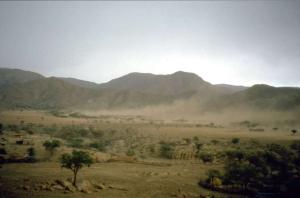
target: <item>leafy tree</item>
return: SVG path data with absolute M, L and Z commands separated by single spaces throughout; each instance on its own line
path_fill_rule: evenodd
M 70 169 L 73 173 L 73 185 L 76 186 L 76 182 L 77 174 L 80 169 L 85 166 L 89 166 L 88 167 L 93 163 L 93 161 L 91 157 L 88 153 L 83 151 L 79 151 L 73 150 L 72 154 L 64 154 L 62 155 L 60 160 L 61 164 L 61 167 L 64 168 Z
M 53 140 L 51 141 L 48 140 L 44 142 L 43 145 L 47 151 L 49 151 L 51 156 L 52 156 L 54 152 L 56 149 L 56 148 L 60 147 L 61 144 L 60 141 L 56 140 Z

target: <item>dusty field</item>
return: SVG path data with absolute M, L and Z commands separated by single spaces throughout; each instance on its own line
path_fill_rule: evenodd
M 199 195 L 208 196 L 213 194 L 219 197 L 232 197 L 234 196 L 212 192 L 198 186 L 198 180 L 205 178 L 205 172 L 211 168 L 221 168 L 222 164 L 217 161 L 213 163 L 206 164 L 198 159 L 183 160 L 173 159 L 163 159 L 144 152 L 144 148 L 151 144 L 156 144 L 160 141 L 177 141 L 183 147 L 191 148 L 186 142 L 182 143 L 183 139 L 192 139 L 196 136 L 200 142 L 206 144 L 204 149 L 216 151 L 229 147 L 232 138 L 239 138 L 242 143 L 253 140 L 263 143 L 273 143 L 287 144 L 300 138 L 299 134 L 291 135 L 289 125 L 274 130 L 272 125 L 259 126 L 264 131 L 250 131 L 246 127 L 229 123 L 222 126 L 215 122 L 213 126 L 193 121 L 194 122 L 152 120 L 144 117 L 134 116 L 119 116 L 113 115 L 109 116 L 89 117 L 58 117 L 42 111 L 8 111 L 0 113 L 0 123 L 7 124 L 34 123 L 44 126 L 63 125 L 74 125 L 98 127 L 103 131 L 114 131 L 118 136 L 118 144 L 113 146 L 105 152 L 99 152 L 92 149 L 91 152 L 104 156 L 125 155 L 126 141 L 121 144 L 119 140 L 129 138 L 130 146 L 138 151 L 133 160 L 110 162 L 94 163 L 90 168 L 83 168 L 79 173 L 78 183 L 86 180 L 93 184 L 105 183 L 107 189 L 93 189 L 90 193 L 76 192 L 66 192 L 62 190 L 40 190 L 39 185 L 45 182 L 53 182 L 58 179 L 65 180 L 72 177 L 71 170 L 61 169 L 58 161 L 59 155 L 73 149 L 65 145 L 59 149 L 51 159 L 47 159 L 47 154 L 42 146 L 42 142 L 51 137 L 51 134 L 36 133 L 32 134 L 9 132 L 2 136 L 9 140 L 6 146 L 7 151 L 16 155 L 23 155 L 28 147 L 34 145 L 37 151 L 37 157 L 42 160 L 36 163 L 13 163 L 3 164 L 0 170 L 0 197 L 116 197 L 125 198 L 138 197 L 199 197 Z M 33 143 L 28 145 L 15 145 L 14 141 L 20 137 L 33 140 Z M 213 144 L 212 141 L 219 142 Z

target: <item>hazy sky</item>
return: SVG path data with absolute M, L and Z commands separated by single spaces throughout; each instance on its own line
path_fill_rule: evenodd
M 146 72 L 160 74 L 172 73 L 179 70 L 193 72 L 212 83 L 223 83 L 249 85 L 257 83 L 265 83 L 278 86 L 300 86 L 300 1 L 284 1 L 192 1 L 188 2 L 178 1 L 153 1 L 111 2 L 105 1 L 77 2 L 0 2 L 0 67 L 19 68 L 38 72 L 47 76 L 62 76 L 73 77 L 98 82 L 104 82 L 131 72 Z

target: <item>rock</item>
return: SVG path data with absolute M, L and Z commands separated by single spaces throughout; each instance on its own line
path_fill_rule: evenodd
M 76 189 L 70 181 L 58 180 L 54 181 L 59 185 L 63 187 L 63 189 L 71 192 L 75 192 L 76 190 Z
M 97 189 L 99 189 L 103 190 L 107 189 L 107 188 L 104 183 L 99 183 L 101 184 L 94 184 L 94 187 Z
M 51 187 L 55 190 L 64 190 L 64 187 L 60 185 L 55 185 Z
M 109 185 L 108 188 L 113 189 L 125 191 L 127 191 L 129 190 L 124 187 L 118 186 Z
M 77 186 L 78 191 L 89 194 L 90 193 L 92 193 L 94 189 L 92 184 L 88 181 L 86 180 L 84 180 L 79 184 Z
M 40 187 L 41 190 L 47 190 L 47 184 L 41 184 Z

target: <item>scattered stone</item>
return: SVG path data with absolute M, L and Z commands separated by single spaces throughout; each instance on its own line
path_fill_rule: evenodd
M 93 192 L 94 189 L 92 184 L 88 181 L 86 180 L 84 180 L 79 184 L 77 186 L 78 191 L 89 194 Z
M 104 183 L 99 183 L 101 184 L 94 184 L 94 187 L 97 189 L 99 189 L 103 190 L 107 189 L 107 188 Z
M 108 188 L 113 189 L 125 191 L 127 191 L 129 190 L 123 187 L 110 185 L 109 184 Z
M 55 190 L 64 190 L 64 187 L 60 185 L 55 185 L 51 187 Z

